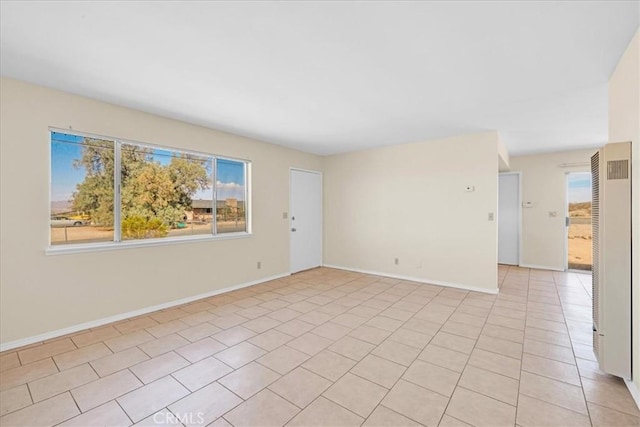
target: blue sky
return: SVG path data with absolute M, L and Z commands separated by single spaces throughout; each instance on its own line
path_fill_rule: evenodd
M 51 132 L 51 155 L 52 161 L 51 168 L 52 178 L 51 201 L 69 201 L 78 184 L 83 181 L 86 173 L 83 167 L 76 169 L 73 165 L 74 160 L 81 158 L 83 137 L 55 132 Z M 234 198 L 244 201 L 244 163 L 227 160 L 217 159 L 217 186 L 219 199 Z M 165 165 L 169 163 L 173 153 L 167 150 L 155 149 L 153 153 L 153 159 L 159 163 Z M 195 193 L 193 199 L 212 199 L 211 189 Z M 207 168 L 211 173 L 211 164 Z
M 591 201 L 591 173 L 570 173 L 568 180 L 568 199 L 570 203 L 583 202 L 587 202 Z

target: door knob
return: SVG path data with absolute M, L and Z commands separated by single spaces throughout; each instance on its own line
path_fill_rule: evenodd
M 296 228 L 292 228 L 291 230 L 292 232 L 296 232 L 297 231 Z

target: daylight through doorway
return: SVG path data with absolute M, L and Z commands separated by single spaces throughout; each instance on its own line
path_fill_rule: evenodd
M 591 216 L 591 192 L 592 184 L 591 175 L 589 172 L 567 173 L 568 205 L 568 219 L 567 223 L 568 227 L 568 256 L 567 265 L 569 270 L 583 270 L 590 271 L 592 267 L 592 239 Z

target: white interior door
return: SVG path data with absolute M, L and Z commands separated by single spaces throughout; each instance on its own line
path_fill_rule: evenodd
M 317 267 L 322 264 L 322 175 L 317 172 L 305 171 L 292 169 L 290 173 L 290 267 L 292 273 Z
M 519 174 L 515 173 L 505 173 L 499 175 L 499 194 L 498 217 L 498 261 L 500 264 L 519 265 L 520 227 L 520 197 L 519 193 L 520 189 Z

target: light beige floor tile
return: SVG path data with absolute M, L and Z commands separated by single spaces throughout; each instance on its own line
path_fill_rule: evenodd
M 519 381 L 515 379 L 469 365 L 465 369 L 458 384 L 467 389 L 493 398 L 514 406 L 517 404 Z
M 354 314 L 350 313 L 344 313 L 331 320 L 335 323 L 337 323 L 352 329 L 356 328 L 360 326 L 368 320 L 368 318 L 358 316 Z
M 266 316 L 262 316 L 244 323 L 241 325 L 257 334 L 264 332 L 270 329 L 275 328 L 281 324 L 281 322 L 277 320 L 270 318 Z
M 43 378 L 29 383 L 29 388 L 33 399 L 36 403 L 61 393 L 91 382 L 99 378 L 92 368 L 87 363 Z
M 460 377 L 460 373 L 420 360 L 415 360 L 401 378 L 407 381 L 449 397 L 451 396 Z
M 229 347 L 235 345 L 248 339 L 256 335 L 253 331 L 242 326 L 234 326 L 218 333 L 212 336 L 213 338 Z
M 207 311 L 200 311 L 202 312 L 197 312 L 189 315 L 180 319 L 183 322 L 191 326 L 205 325 L 209 322 L 217 318 L 217 316 Z M 213 326 L 212 324 L 209 325 Z
M 113 338 L 105 341 L 105 344 L 115 353 L 119 352 L 126 349 L 139 345 L 146 342 L 154 340 L 155 338 L 145 330 L 137 330 L 137 331 L 128 333 L 119 337 Z
M 267 353 L 264 350 L 247 342 L 243 342 L 234 346 L 215 354 L 216 358 L 235 369 L 237 369 L 258 358 Z
M 475 392 L 458 387 L 455 391 L 447 408 L 446 413 L 453 417 L 476 426 L 506 426 L 514 424 L 516 415 L 516 407 L 507 404 Z
M 287 343 L 288 346 L 305 353 L 311 356 L 316 354 L 324 349 L 332 343 L 332 341 L 326 338 L 321 337 L 312 333 L 306 333 L 295 339 Z
M 529 316 L 527 319 L 527 327 L 529 327 L 546 330 L 558 333 L 567 333 L 567 328 L 564 323 L 556 322 L 549 320 L 540 319 L 538 318 Z
M 173 373 L 172 376 L 174 377 L 190 390 L 193 391 L 197 390 L 230 373 L 233 369 L 213 357 L 209 357 Z
M 367 419 L 363 425 L 363 426 L 378 427 L 396 427 L 400 426 L 413 427 L 420 427 L 420 424 L 396 412 L 381 405 L 379 405 Z
M 476 348 L 471 355 L 468 363 L 473 366 L 510 377 L 515 379 L 519 379 L 521 364 L 520 360 L 501 355 Z
M 18 351 L 18 355 L 23 366 L 24 365 L 53 356 L 71 351 L 77 348 L 71 339 L 67 338 L 32 347 L 22 351 Z
M 207 337 L 178 349 L 175 351 L 190 362 L 193 363 L 220 352 L 226 349 L 224 345 L 209 337 Z
M 387 340 L 374 349 L 371 353 L 378 356 L 405 366 L 409 366 L 420 353 L 419 349 L 395 342 Z
M 119 331 L 112 326 L 106 326 L 88 332 L 72 336 L 71 338 L 75 345 L 79 348 L 101 342 L 121 335 Z
M 466 354 L 470 354 L 474 347 L 476 342 L 474 339 L 466 338 L 461 336 L 450 334 L 446 332 L 441 331 L 436 334 L 431 341 L 431 344 L 457 351 Z
M 281 397 L 268 390 L 264 390 L 244 402 L 223 416 L 233 425 L 238 426 L 254 426 L 258 427 L 275 426 L 282 426 L 292 418 L 299 412 L 299 408 L 295 406 Z
M 386 388 L 391 388 L 404 372 L 407 369 L 403 366 L 385 359 L 370 354 L 364 358 L 350 370 L 351 373 L 373 382 Z
M 429 342 L 433 337 L 433 335 L 417 332 L 410 329 L 400 328 L 393 333 L 389 336 L 389 340 L 413 347 L 422 350 Z
M 523 356 L 522 365 L 522 370 L 532 373 L 563 381 L 577 386 L 581 386 L 579 375 L 576 367 L 577 366 L 525 353 Z
M 5 426 L 43 426 L 56 425 L 77 415 L 80 413 L 73 399 L 69 393 L 65 393 L 0 417 L 0 425 Z
M 633 400 L 621 378 L 610 381 L 595 381 L 590 379 L 582 378 L 582 384 L 585 396 L 587 401 L 593 403 L 628 414 L 633 416 L 640 417 L 640 411 Z
M 259 364 L 252 362 L 220 379 L 218 382 L 239 396 L 246 400 L 281 377 L 279 374 Z
M 395 319 L 384 316 L 376 315 L 378 316 L 374 317 L 367 322 L 366 325 L 391 332 L 393 332 L 399 328 L 405 322 Z
M 520 386 L 520 393 L 528 396 L 534 398 L 581 413 L 588 415 L 587 409 L 583 392 L 581 387 L 571 385 L 564 382 L 533 374 L 524 371 L 521 373 Z
M 346 336 L 335 343 L 327 349 L 331 351 L 357 361 L 361 360 L 376 347 L 372 344 L 347 336 Z
M 82 412 L 89 410 L 136 389 L 143 385 L 130 371 L 124 370 L 82 386 L 71 391 L 74 398 Z
M 294 339 L 294 337 L 278 331 L 272 329 L 256 336 L 248 340 L 251 343 L 267 351 L 271 351 L 281 346 Z
M 575 364 L 575 360 L 573 352 L 571 348 L 526 338 L 524 345 L 524 352 L 531 354 L 566 363 Z
M 283 375 L 300 365 L 309 359 L 309 355 L 306 354 L 287 346 L 282 346 L 257 359 L 257 362 Z
M 298 337 L 306 333 L 315 328 L 315 325 L 303 321 L 299 319 L 294 319 L 287 322 L 280 324 L 275 329 L 286 334 L 294 337 Z
M 500 354 L 517 359 L 521 359 L 523 350 L 523 346 L 522 344 L 499 338 L 492 337 L 484 335 L 481 335 L 476 344 L 476 348 Z
M 516 421 L 519 426 L 526 427 L 553 426 L 562 427 L 583 426 L 587 427 L 591 425 L 589 417 L 576 412 L 529 397 L 525 395 L 520 395 L 518 400 L 517 417 Z
M 338 340 L 348 334 L 352 329 L 343 325 L 329 321 L 315 328 L 311 332 L 314 334 L 328 339 L 332 341 Z
M 149 359 L 149 357 L 137 347 L 133 347 L 104 357 L 90 362 L 91 365 L 101 378 L 118 371 L 122 370 Z
M 112 354 L 111 350 L 103 343 L 97 343 L 75 350 L 54 356 L 54 361 L 60 370 L 65 370 L 106 356 Z
M 117 330 L 123 334 L 127 334 L 147 328 L 158 324 L 159 323 L 147 316 L 143 317 L 140 317 L 117 323 L 114 326 Z
M 189 365 L 189 362 L 174 352 L 170 352 L 135 365 L 129 369 L 143 382 L 147 384 Z
M 303 367 L 324 377 L 332 381 L 336 381 L 348 371 L 357 363 L 353 360 L 329 351 L 322 351 L 303 364 Z
M 169 406 L 169 410 L 174 414 L 182 415 L 189 414 L 195 414 L 193 417 L 194 425 L 207 425 L 240 404 L 243 400 L 216 382 L 215 382 L 189 395 L 177 402 Z
M 190 314 L 189 313 L 179 308 L 171 308 L 155 312 L 149 316 L 154 320 L 159 323 L 167 323 L 174 320 L 184 317 Z
M 148 328 L 145 330 L 155 337 L 158 338 L 181 331 L 187 329 L 190 325 L 185 323 L 180 320 L 172 320 L 165 323 L 162 323 Z
M 299 316 L 297 319 L 318 326 L 328 321 L 334 317 L 330 315 L 316 310 Z
M 268 309 L 263 307 L 257 306 L 254 306 L 242 309 L 235 313 L 239 315 L 245 317 L 249 319 L 255 319 L 270 313 L 272 311 Z
M 588 403 L 588 407 L 591 420 L 594 427 L 626 426 L 640 426 L 640 417 L 634 416 L 592 403 Z
M 368 416 L 387 393 L 387 389 L 354 375 L 347 373 L 329 388 L 323 395 L 325 397 L 365 418 Z
M 28 389 L 26 385 L 21 385 L 10 389 L 0 392 L 0 416 L 2 416 L 28 406 L 32 404 L 32 400 Z
M 51 358 L 47 358 L 30 364 L 6 370 L 7 371 L 0 372 L 0 391 L 8 390 L 22 384 L 36 380 L 58 372 L 58 369 Z
M 281 322 L 286 322 L 302 315 L 300 312 L 286 308 L 282 308 L 266 315 L 273 319 L 277 320 Z
M 270 385 L 268 388 L 279 395 L 283 397 L 300 408 L 304 408 L 314 400 L 328 388 L 332 383 L 324 378 L 314 373 L 303 368 L 297 368 Z
M 367 325 L 362 325 L 350 332 L 349 336 L 353 337 L 362 341 L 377 345 L 383 342 L 386 338 L 390 336 L 391 332 L 381 329 L 377 328 Z
M 472 425 L 468 424 L 450 416 L 446 414 L 444 414 L 440 422 L 439 427 L 473 427 Z
M 16 351 L 0 355 L 0 372 L 21 366 L 21 364 Z
M 419 354 L 418 359 L 458 372 L 462 372 L 468 360 L 469 355 L 430 344 Z
M 139 421 L 189 394 L 188 390 L 171 376 L 167 376 L 118 398 L 117 401 L 131 419 L 135 422 Z
M 439 331 L 443 324 L 436 323 L 421 319 L 413 317 L 406 322 L 402 325 L 402 329 L 406 329 L 429 335 L 435 335 Z
M 487 319 L 487 323 L 519 330 L 525 330 L 525 320 L 502 316 L 494 314 L 490 314 Z
M 408 382 L 401 379 L 396 384 L 382 401 L 382 405 L 387 407 L 404 416 L 425 425 L 437 425 L 447 405 L 448 399 L 441 395 Z
M 571 348 L 571 340 L 567 334 L 558 333 L 551 331 L 544 330 L 535 328 L 525 328 L 525 336 L 526 338 L 566 347 Z
M 148 356 L 153 357 L 166 353 L 175 349 L 186 345 L 190 343 L 189 341 L 177 334 L 170 334 L 158 339 L 144 343 L 139 346 L 140 349 L 145 352 Z
M 476 340 L 480 334 L 482 330 L 482 326 L 464 324 L 448 320 L 441 327 L 440 331 Z
M 523 344 L 524 340 L 524 333 L 523 331 L 505 327 L 496 325 L 489 324 L 485 324 L 481 334 L 483 335 Z
M 59 425 L 61 427 L 76 427 L 99 426 L 103 426 L 122 427 L 131 425 L 131 422 L 129 418 L 118 404 L 114 401 L 110 401 L 105 404 L 100 406 L 85 413 L 77 416 Z
M 308 406 L 290 421 L 286 426 L 307 427 L 324 427 L 328 426 L 339 427 L 351 427 L 360 426 L 365 419 L 331 401 L 322 397 L 320 397 Z
M 402 321 L 402 322 L 406 321 L 414 315 L 414 312 L 404 310 L 396 308 L 392 306 L 381 312 L 379 316 L 383 316 Z

